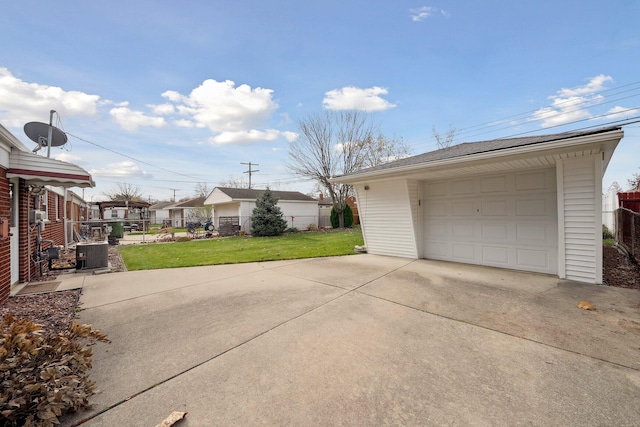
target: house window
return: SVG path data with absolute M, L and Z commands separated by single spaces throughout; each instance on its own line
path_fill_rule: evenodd
M 111 211 L 111 218 L 118 218 L 118 214 L 117 210 L 112 208 Z
M 60 205 L 59 203 L 60 199 L 59 195 L 56 194 L 55 197 L 55 219 L 58 220 L 60 219 Z

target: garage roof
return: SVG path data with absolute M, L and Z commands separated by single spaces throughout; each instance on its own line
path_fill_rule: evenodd
M 465 143 L 401 159 L 358 171 L 351 174 L 334 177 L 331 181 L 340 182 L 355 182 L 368 178 L 386 177 L 399 174 L 420 177 L 443 177 L 466 173 L 478 173 L 522 167 L 539 167 L 552 166 L 557 158 L 565 156 L 570 152 L 591 153 L 602 151 L 601 143 L 618 143 L 623 134 L 620 127 L 606 127 L 596 129 L 526 137 L 501 139 Z

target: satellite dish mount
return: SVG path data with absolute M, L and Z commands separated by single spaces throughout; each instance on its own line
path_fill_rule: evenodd
M 38 122 L 30 122 L 24 125 L 25 134 L 33 141 L 39 145 L 33 150 L 34 153 L 43 147 L 47 146 L 47 157 L 50 157 L 50 148 L 64 145 L 67 141 L 67 136 L 64 132 L 53 125 L 53 114 L 57 112 L 54 110 L 50 110 L 50 119 L 49 124 Z

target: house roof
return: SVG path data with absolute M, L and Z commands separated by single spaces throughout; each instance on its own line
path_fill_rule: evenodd
M 217 187 L 213 190 L 218 190 L 222 192 L 232 199 L 238 199 L 255 200 L 267 189 L 249 189 L 239 188 Z M 318 201 L 315 199 L 302 193 L 295 191 L 277 191 L 271 190 L 272 195 L 282 201 Z
M 90 174 L 79 166 L 69 163 L 18 150 L 12 150 L 9 161 L 9 167 L 7 171 L 7 178 L 17 177 L 26 180 L 28 184 L 39 185 L 48 185 L 64 187 L 94 187 L 95 185 Z
M 400 171 L 435 170 L 439 168 L 456 169 L 463 172 L 462 165 L 474 161 L 492 162 L 495 170 L 495 162 L 503 162 L 503 168 L 512 169 L 516 167 L 515 163 L 507 164 L 508 157 L 520 156 L 518 160 L 525 167 L 524 155 L 530 159 L 537 159 L 531 162 L 531 166 L 536 165 L 540 167 L 549 166 L 555 163 L 554 156 L 560 156 L 564 153 L 577 150 L 593 150 L 598 151 L 598 147 L 587 148 L 587 144 L 615 141 L 616 145 L 623 135 L 620 127 L 606 127 L 597 129 L 515 138 L 498 139 L 465 143 L 393 161 L 345 175 L 334 177 L 332 181 L 352 182 L 361 178 L 384 176 L 396 174 Z M 480 172 L 482 168 L 475 167 L 476 172 Z
M 79 166 L 69 163 L 34 154 L 10 132 L 5 127 L 0 124 L 0 141 L 4 144 L 8 144 L 10 152 L 7 173 L 7 178 L 22 178 L 29 184 L 42 186 L 47 185 L 63 187 L 94 187 L 95 185 L 90 174 Z
M 149 207 L 149 210 L 161 210 L 170 207 L 175 204 L 175 202 L 169 201 L 167 202 L 161 202 L 154 204 Z
M 206 197 L 201 197 L 195 198 L 181 202 L 179 202 L 172 206 L 171 205 L 169 209 L 182 208 L 203 207 Z

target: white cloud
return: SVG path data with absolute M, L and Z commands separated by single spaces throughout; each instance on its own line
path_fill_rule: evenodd
M 429 6 L 422 6 L 424 7 L 410 9 L 410 17 L 412 21 L 417 22 L 422 21 L 430 17 L 434 14 L 439 13 L 442 15 L 447 17 L 451 15 L 445 10 Z
M 133 177 L 150 179 L 154 176 L 139 168 L 137 164 L 132 161 L 123 161 L 118 163 L 112 163 L 103 168 L 96 169 L 92 169 L 88 172 L 93 175 L 97 175 L 117 177 L 125 177 L 129 178 Z
M 235 131 L 223 132 L 210 138 L 210 142 L 217 145 L 250 143 L 262 141 L 273 141 L 279 138 L 283 134 L 279 131 L 274 129 L 270 129 L 263 131 L 253 129 L 246 131 Z
M 80 165 L 78 164 L 87 163 L 82 161 L 81 157 L 65 152 L 58 154 L 54 156 L 54 159 L 61 161 L 75 164 Z
M 153 105 L 149 105 L 149 106 L 155 114 L 162 115 L 167 115 L 172 114 L 175 112 L 175 108 L 172 104 L 164 103 L 165 104 Z
M 0 66 L 0 110 L 4 124 L 11 127 L 21 127 L 26 123 L 32 121 L 48 121 L 50 110 L 55 110 L 62 116 L 77 116 L 81 115 L 90 116 L 96 114 L 96 110 L 100 100 L 99 95 L 92 95 L 77 91 L 66 91 L 58 87 L 26 82 L 16 77 L 6 68 Z
M 296 140 L 299 136 L 297 133 L 289 131 L 284 131 L 280 133 L 282 134 L 281 135 L 285 137 L 285 138 L 288 142 L 292 142 Z
M 620 106 L 616 106 L 607 111 L 607 115 L 603 118 L 610 119 L 620 119 L 626 117 L 637 115 L 640 111 L 640 109 L 634 108 L 628 108 Z
M 364 89 L 351 86 L 340 89 L 336 89 L 326 92 L 323 102 L 323 106 L 327 109 L 332 110 L 349 110 L 380 111 L 396 107 L 380 96 L 388 93 L 387 89 L 375 86 L 371 88 Z
M 196 127 L 206 127 L 212 131 L 220 134 L 222 141 L 228 137 L 222 133 L 249 132 L 262 126 L 270 116 L 278 107 L 277 103 L 272 99 L 273 90 L 261 88 L 252 89 L 249 85 L 243 84 L 236 87 L 234 82 L 229 80 L 222 82 L 208 79 L 186 96 L 174 91 L 166 91 L 161 95 L 166 99 L 174 103 L 178 114 L 186 116 L 188 120 L 194 122 Z
M 124 129 L 128 131 L 135 131 L 142 126 L 147 126 L 159 128 L 165 126 L 166 122 L 164 118 L 160 117 L 147 116 L 142 111 L 135 111 L 125 107 L 118 107 L 110 110 L 110 114 L 116 123 Z
M 541 127 L 549 127 L 561 125 L 579 120 L 591 118 L 592 114 L 587 109 L 602 102 L 603 96 L 597 93 L 604 89 L 604 84 L 612 80 L 611 76 L 599 75 L 594 77 L 585 85 L 575 88 L 568 89 L 564 88 L 558 91 L 557 94 L 549 97 L 552 101 L 551 105 L 546 107 L 541 108 L 534 112 L 531 120 L 541 121 Z

